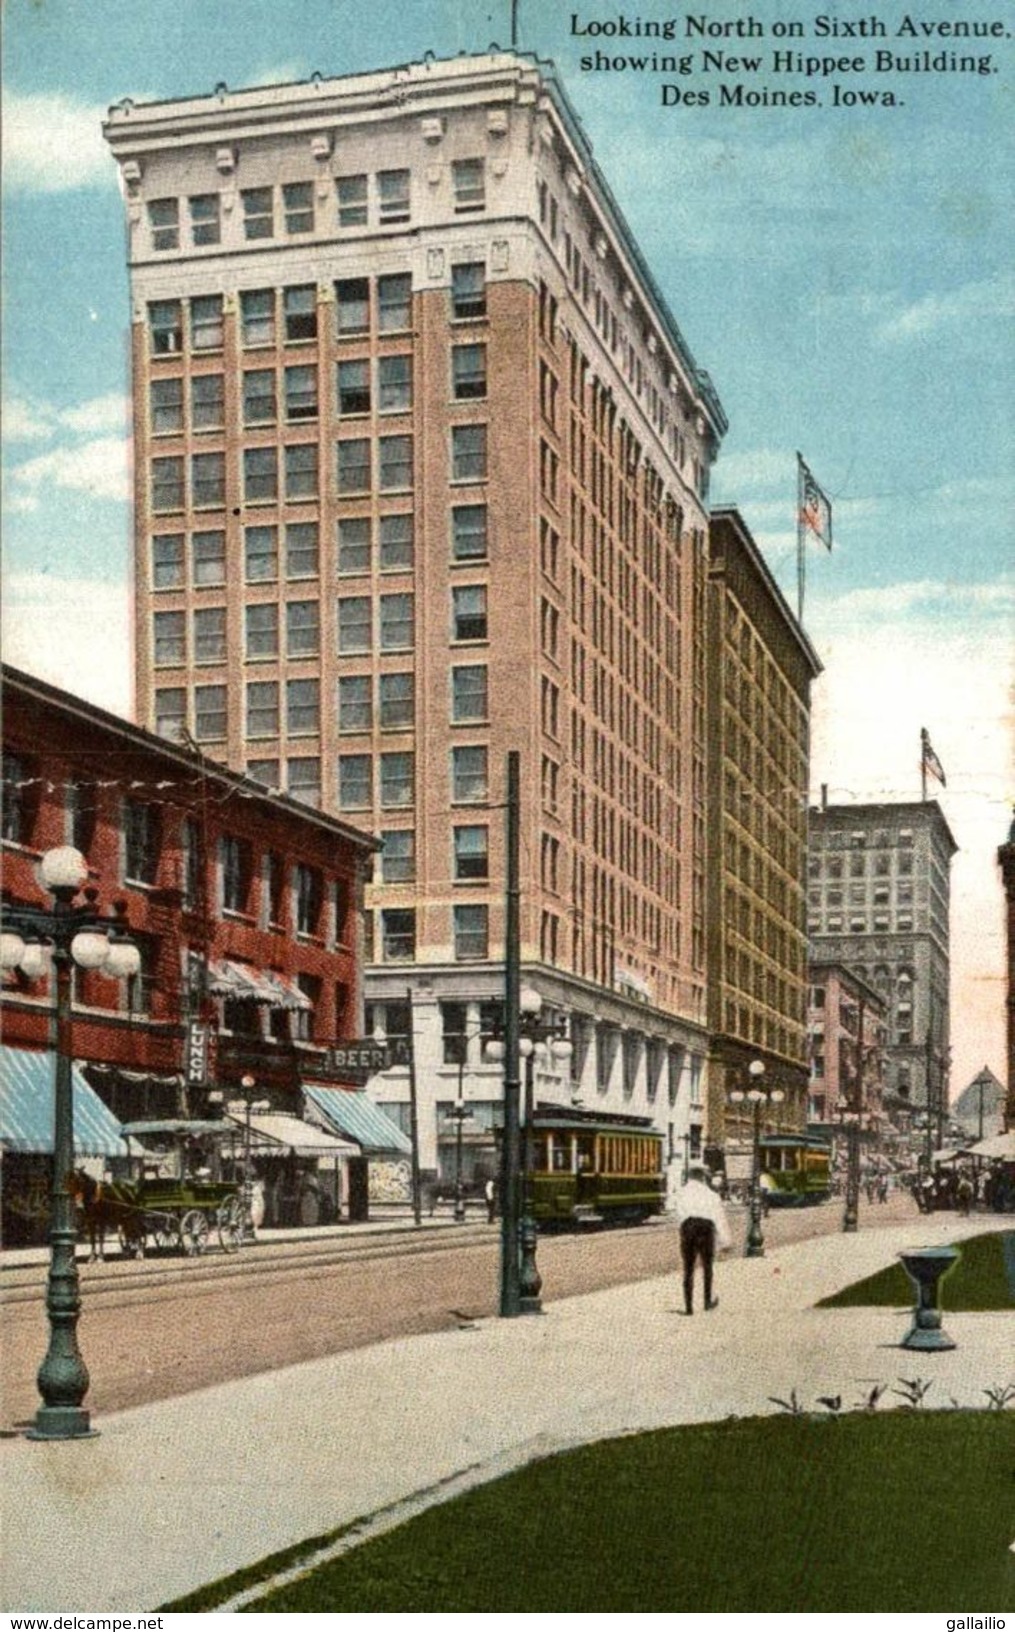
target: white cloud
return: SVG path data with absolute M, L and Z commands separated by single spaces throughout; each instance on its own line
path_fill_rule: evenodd
M 128 443 L 125 438 L 99 437 L 71 446 L 55 448 L 13 467 L 10 473 L 13 499 L 25 508 L 27 501 L 38 498 L 43 488 L 52 485 L 101 499 L 119 502 L 126 501 L 130 495 Z
M 816 612 L 816 621 L 830 628 L 866 626 L 871 619 L 893 619 L 914 613 L 937 611 L 944 606 L 956 617 L 972 613 L 981 619 L 992 614 L 1011 615 L 1015 612 L 1015 587 L 1002 582 L 976 583 L 957 583 L 923 580 L 860 588 L 829 600 Z
M 62 429 L 93 436 L 106 431 L 122 432 L 128 422 L 128 399 L 121 393 L 107 393 L 76 405 L 61 408 L 55 404 L 21 397 L 5 398 L 3 408 L 3 427 L 6 442 L 13 443 L 51 439 Z
M 20 398 L 6 398 L 3 407 L 3 428 L 5 440 L 9 443 L 44 440 L 52 436 L 53 426 L 52 411 L 44 405 L 37 405 Z
M 2 628 L 5 661 L 125 717 L 131 717 L 133 704 L 132 614 L 130 592 L 126 582 L 111 584 L 91 579 L 69 579 L 34 573 L 13 573 L 5 577 Z
M 77 406 L 60 410 L 58 415 L 59 423 L 71 430 L 93 435 L 107 431 L 122 432 L 128 422 L 128 399 L 121 393 L 113 392 L 91 399 Z
M 714 471 L 714 484 L 732 496 L 729 502 L 739 502 L 739 497 L 754 493 L 784 490 L 795 496 L 796 478 L 796 466 L 794 454 L 787 449 L 761 448 L 737 453 L 722 453 Z
M 100 130 L 107 111 L 104 107 L 87 104 L 63 94 L 23 94 L 10 90 L 5 95 L 2 134 L 2 152 L 6 186 L 10 191 L 53 192 L 115 183 L 115 166 Z
M 972 282 L 946 292 L 930 294 L 911 304 L 880 326 L 878 337 L 889 342 L 921 337 L 946 326 L 972 320 L 1010 317 L 1015 314 L 1015 276 L 1000 275 L 995 278 Z

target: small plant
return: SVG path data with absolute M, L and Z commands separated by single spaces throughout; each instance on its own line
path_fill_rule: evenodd
M 1015 1398 L 1015 1382 L 1007 1385 L 990 1388 L 986 1388 L 983 1392 L 987 1395 L 990 1404 L 989 1409 L 1003 1411 L 1008 1403 Z
M 908 1408 L 915 1410 L 920 1408 L 927 1393 L 933 1385 L 932 1380 L 924 1380 L 919 1378 L 910 1380 L 900 1378 L 899 1382 L 904 1386 L 891 1390 L 904 1399 Z
M 876 1410 L 879 1401 L 888 1385 L 877 1382 L 863 1398 L 855 1403 L 854 1409 L 869 1412 Z
M 839 1413 L 842 1407 L 842 1398 L 840 1394 L 833 1397 L 825 1396 L 818 1397 L 817 1403 L 824 1406 L 828 1410 L 830 1414 L 835 1415 Z
M 796 1389 L 794 1387 L 790 1392 L 789 1399 L 785 1400 L 774 1396 L 768 1396 L 769 1400 L 791 1415 L 798 1416 L 803 1414 L 803 1406 L 798 1398 Z

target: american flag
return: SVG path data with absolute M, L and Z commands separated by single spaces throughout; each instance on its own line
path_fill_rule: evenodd
M 931 744 L 928 732 L 924 727 L 921 731 L 922 757 L 922 768 L 924 772 L 928 771 L 939 780 L 942 786 L 946 786 L 946 778 L 942 765 Z
M 818 484 L 809 468 L 798 452 L 798 525 L 802 537 L 809 529 L 830 551 L 832 547 L 832 513 L 830 501 Z

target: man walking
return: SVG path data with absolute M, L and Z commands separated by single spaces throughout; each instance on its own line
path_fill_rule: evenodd
M 675 1215 L 679 1223 L 683 1274 L 683 1286 L 686 1315 L 693 1315 L 693 1285 L 696 1260 L 701 1259 L 704 1288 L 705 1310 L 709 1311 L 717 1307 L 718 1301 L 712 1294 L 713 1268 L 716 1250 L 730 1247 L 731 1237 L 724 1207 L 720 1197 L 708 1182 L 707 1169 L 698 1163 L 690 1167 L 687 1181 L 676 1196 Z

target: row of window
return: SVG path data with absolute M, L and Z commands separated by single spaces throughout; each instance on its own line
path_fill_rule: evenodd
M 245 349 L 314 341 L 319 334 L 318 285 L 301 284 L 282 287 L 245 290 L 239 292 L 240 340 Z M 372 279 L 363 276 L 338 280 L 334 283 L 335 338 L 369 334 L 373 328 L 378 335 L 404 332 L 412 327 L 412 279 L 410 273 L 392 273 Z M 185 317 L 191 353 L 220 350 L 224 344 L 224 295 L 213 294 L 148 303 L 149 348 L 156 357 L 182 354 L 184 347 Z M 487 301 L 485 265 L 480 261 L 453 264 L 449 296 L 451 320 L 477 319 L 486 316 Z
M 282 571 L 287 581 L 317 577 L 319 572 L 319 529 L 316 521 L 285 523 L 283 530 L 268 524 L 244 528 L 244 571 L 247 584 L 276 583 Z M 192 532 L 189 541 L 189 573 L 187 536 L 183 534 L 158 534 L 152 538 L 152 585 L 155 590 L 181 590 L 189 580 L 196 589 L 226 583 L 226 536 L 223 530 Z M 414 519 L 411 512 L 380 517 L 376 527 L 378 564 L 382 572 L 411 572 L 414 556 Z M 339 575 L 364 575 L 370 573 L 374 557 L 374 523 L 370 517 L 341 519 L 337 527 L 337 561 Z
M 415 684 L 412 672 L 394 672 L 376 676 L 341 676 L 338 682 L 338 727 L 342 734 L 357 734 L 372 731 L 375 717 L 382 731 L 412 730 L 415 718 Z M 317 735 L 321 729 L 320 681 L 310 678 L 287 679 L 283 688 L 277 680 L 251 681 L 246 684 L 246 734 L 248 739 L 278 737 L 280 729 L 281 701 L 284 695 L 287 735 Z M 486 665 L 453 666 L 450 672 L 450 713 L 452 724 L 482 723 L 488 719 L 488 675 Z M 160 688 L 156 693 L 156 715 L 159 734 L 177 736 L 186 722 L 186 688 Z M 221 714 L 215 699 L 218 687 L 197 688 L 203 693 L 201 716 L 204 725 Z M 217 661 L 224 656 L 224 634 L 221 648 L 217 648 Z M 161 661 L 157 634 L 156 661 Z M 161 662 L 168 661 L 162 648 Z
M 334 193 L 337 227 L 344 230 L 372 226 L 403 225 L 411 220 L 411 172 L 407 167 L 336 176 Z M 319 226 L 315 184 L 307 180 L 240 189 L 242 231 L 245 242 L 259 242 L 279 236 L 298 237 L 313 233 Z M 184 228 L 193 247 L 211 247 L 222 243 L 222 201 L 220 193 L 201 193 L 186 198 L 166 197 L 150 200 L 147 207 L 152 249 L 160 254 L 180 250 Z M 470 157 L 450 163 L 454 213 L 469 214 L 485 209 L 485 163 L 481 157 Z
M 489 878 L 489 829 L 484 825 L 457 825 L 452 828 L 452 876 L 455 881 L 466 883 L 483 882 Z M 386 884 L 412 882 L 416 879 L 415 831 L 410 829 L 382 830 L 380 835 L 383 847 L 376 864 L 378 880 Z
M 417 930 L 415 909 L 387 908 L 377 913 L 380 945 L 376 941 L 372 913 L 367 913 L 365 919 L 365 958 L 367 962 L 410 962 L 415 958 Z M 452 907 L 453 954 L 456 961 L 486 960 L 489 955 L 489 909 L 483 904 L 461 904 Z
M 339 363 L 336 370 L 336 407 L 339 418 L 367 415 L 375 402 L 379 413 L 401 413 L 411 410 L 413 398 L 413 375 L 411 354 L 393 354 L 370 361 L 362 359 Z M 242 411 L 245 428 L 276 425 L 279 415 L 279 379 L 276 369 L 247 369 L 242 376 Z M 314 420 L 319 416 L 317 365 L 302 364 L 285 367 L 281 375 L 283 412 L 286 424 Z M 175 376 L 152 379 L 149 391 L 151 430 L 156 436 L 183 433 L 186 424 L 183 377 Z M 208 373 L 190 376 L 190 425 L 194 431 L 222 429 L 225 421 L 224 375 Z

